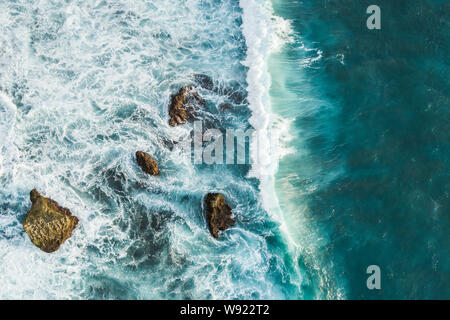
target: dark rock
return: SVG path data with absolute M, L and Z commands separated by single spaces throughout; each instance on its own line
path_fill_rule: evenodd
M 190 86 L 186 86 L 181 88 L 177 94 L 171 96 L 171 102 L 169 108 L 169 114 L 170 118 L 169 123 L 172 126 L 183 124 L 193 117 L 194 113 L 194 107 L 193 103 L 196 101 L 202 105 L 206 102 L 199 96 L 194 87 Z
M 49 253 L 56 251 L 72 234 L 72 232 L 77 226 L 79 221 L 78 218 L 72 215 L 69 209 L 62 207 L 56 202 L 48 198 L 42 197 L 34 188 L 30 194 L 32 206 L 23 222 L 23 229 L 29 236 L 32 242 L 43 251 Z
M 223 111 L 229 110 L 233 109 L 232 108 L 231 104 L 227 103 L 222 103 L 219 105 L 219 109 Z
M 227 204 L 223 195 L 218 193 L 208 193 L 205 199 L 206 216 L 209 228 L 211 233 L 214 238 L 219 238 L 219 231 L 223 231 L 227 229 L 235 224 L 235 220 L 232 215 L 232 208 Z
M 203 74 L 195 74 L 194 77 L 195 82 L 197 83 L 203 88 L 211 91 L 215 89 L 215 85 L 214 82 L 210 76 Z
M 157 162 L 148 154 L 142 151 L 137 151 L 136 154 L 136 159 L 138 164 L 145 173 L 152 175 L 159 175 L 160 173 Z
M 224 94 L 229 97 L 230 100 L 235 104 L 239 105 L 247 103 L 247 96 L 245 92 L 244 92 L 242 88 L 227 88 L 224 90 Z

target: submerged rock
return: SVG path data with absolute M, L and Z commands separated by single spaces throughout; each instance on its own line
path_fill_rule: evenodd
M 219 238 L 219 230 L 223 231 L 227 229 L 235 224 L 235 220 L 232 214 L 232 208 L 227 204 L 223 195 L 218 193 L 208 193 L 205 199 L 206 216 L 209 228 L 211 233 L 214 238 Z
M 211 91 L 215 89 L 216 87 L 216 86 L 213 80 L 210 76 L 203 74 L 195 74 L 194 77 L 194 81 L 200 85 L 201 87 Z
M 231 104 L 227 103 L 222 103 L 219 105 L 219 109 L 223 111 L 229 110 L 233 109 L 232 108 Z
M 193 117 L 194 109 L 192 104 L 195 100 L 204 106 L 205 102 L 199 95 L 193 86 L 186 86 L 181 88 L 177 94 L 171 96 L 171 102 L 169 108 L 169 114 L 170 118 L 169 123 L 172 126 L 183 124 Z
M 142 151 L 137 151 L 136 154 L 136 159 L 138 164 L 145 173 L 152 175 L 159 175 L 160 173 L 157 162 L 148 154 Z
M 30 194 L 30 199 L 32 203 L 32 206 L 23 222 L 23 229 L 29 236 L 32 242 L 43 251 L 49 253 L 56 251 L 72 234 L 72 232 L 77 226 L 79 221 L 78 218 L 72 215 L 69 209 L 62 207 L 56 202 L 48 198 L 42 197 L 34 188 Z

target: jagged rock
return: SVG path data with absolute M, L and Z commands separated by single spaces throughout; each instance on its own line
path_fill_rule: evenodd
M 194 74 L 194 81 L 201 87 L 207 90 L 209 90 L 217 94 L 227 96 L 228 98 L 233 104 L 240 105 L 248 103 L 247 98 L 247 91 L 240 83 L 236 81 L 232 81 L 227 83 L 218 83 L 209 76 L 204 74 Z
M 214 238 L 219 238 L 219 230 L 223 231 L 227 229 L 235 224 L 235 220 L 232 214 L 232 208 L 227 204 L 223 195 L 218 193 L 208 193 L 205 199 L 206 216 L 209 228 L 211 233 Z
M 152 175 L 159 175 L 160 173 L 157 162 L 148 154 L 142 151 L 137 151 L 136 154 L 136 159 L 138 164 L 145 173 Z
M 213 90 L 216 88 L 216 84 L 215 86 L 214 82 L 210 76 L 203 74 L 195 74 L 194 77 L 194 81 L 199 84 L 202 88 L 204 88 L 208 90 Z
M 56 202 L 48 198 L 42 197 L 34 188 L 30 194 L 30 199 L 32 203 L 32 206 L 23 222 L 23 229 L 29 236 L 32 242 L 43 251 L 49 253 L 56 251 L 72 234 L 72 232 L 77 226 L 79 221 L 78 218 L 72 215 L 69 209 L 62 207 Z
M 205 101 L 199 96 L 194 87 L 190 86 L 186 86 L 181 88 L 177 94 L 171 96 L 171 102 L 169 108 L 169 114 L 170 118 L 169 123 L 172 126 L 183 124 L 193 117 L 194 109 L 192 104 L 196 99 L 200 104 L 204 105 Z

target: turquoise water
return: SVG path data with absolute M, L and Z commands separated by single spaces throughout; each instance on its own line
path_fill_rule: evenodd
M 0 1 L 0 299 L 302 299 L 335 298 L 448 298 L 449 153 L 448 30 L 449 5 L 442 1 L 397 4 L 382 0 L 382 31 L 369 31 L 365 27 L 367 1 L 291 1 L 227 0 L 87 1 Z M 207 104 L 198 114 L 207 129 L 258 129 L 259 144 L 250 143 L 250 158 L 260 160 L 248 165 L 195 165 L 181 143 L 191 135 L 192 123 L 174 128 L 168 125 L 169 96 L 184 85 L 194 85 Z M 29 207 L 29 191 L 34 188 L 69 208 L 81 221 L 73 236 L 54 254 L 46 254 L 34 247 L 20 225 Z M 232 207 L 237 223 L 215 240 L 208 231 L 201 204 L 207 192 L 222 192 Z M 160 163 L 161 177 L 148 177 L 135 165 L 135 150 L 149 151 Z M 382 269 L 382 291 L 366 290 L 366 268 L 375 263 Z
M 282 158 L 277 176 L 276 188 L 285 217 L 292 222 L 290 231 L 310 258 L 305 260 L 317 267 L 313 278 L 323 283 L 323 294 L 338 294 L 351 299 L 441 299 L 450 297 L 449 232 L 450 218 L 449 193 L 450 138 L 449 33 L 450 4 L 446 1 L 293 1 L 275 0 L 274 4 L 275 14 L 291 21 L 293 39 L 281 52 L 273 56 L 270 63 L 272 78 L 271 97 L 274 112 L 292 121 L 290 131 L 293 137 L 291 144 L 297 152 Z M 381 9 L 382 30 L 367 30 L 365 8 L 376 3 Z M 366 286 L 366 268 L 373 264 L 381 267 L 381 290 L 368 290 Z

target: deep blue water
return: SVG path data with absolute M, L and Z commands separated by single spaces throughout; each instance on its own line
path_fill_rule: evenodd
M 297 233 L 297 242 L 305 246 L 302 256 L 312 255 L 314 259 L 300 259 L 302 265 L 305 260 L 318 267 L 313 276 L 314 281 L 323 283 L 327 294 L 339 292 L 346 298 L 361 299 L 448 299 L 450 295 L 449 227 L 450 223 L 450 80 L 449 76 L 450 36 L 450 4 L 446 1 L 421 0 L 415 1 L 354 1 L 324 0 L 304 1 L 274 0 L 275 14 L 291 21 L 294 40 L 271 59 L 272 86 L 271 90 L 273 111 L 292 121 L 291 130 L 293 138 L 290 144 L 298 151 L 282 159 L 277 176 L 277 191 L 284 214 L 292 223 L 291 233 Z M 367 30 L 366 25 L 366 7 L 376 3 L 381 9 L 381 30 Z M 366 286 L 366 267 L 373 264 L 381 267 L 381 290 L 368 290 Z

